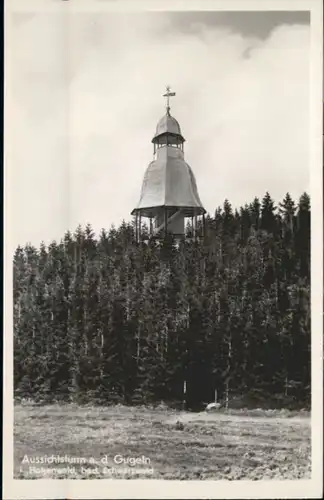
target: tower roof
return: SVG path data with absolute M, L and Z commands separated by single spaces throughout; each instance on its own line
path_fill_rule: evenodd
M 140 200 L 137 206 L 132 212 L 133 216 L 137 211 L 145 217 L 153 217 L 158 207 L 180 207 L 186 216 L 199 215 L 206 213 L 199 197 L 195 178 L 192 170 L 188 164 L 184 161 L 183 153 L 180 149 L 171 147 L 165 147 L 158 150 L 156 160 L 152 161 L 145 172 Z
M 164 134 L 176 135 L 181 137 L 182 141 L 186 140 L 182 137 L 180 126 L 177 120 L 173 117 L 167 112 L 159 121 L 157 125 L 155 134 L 153 139 L 152 142 L 154 142 L 156 138 Z
M 154 144 L 154 159 L 149 165 L 145 173 L 142 188 L 140 199 L 138 204 L 131 213 L 133 215 L 140 215 L 145 217 L 154 218 L 157 222 L 161 213 L 161 208 L 176 209 L 176 213 L 183 221 L 185 217 L 199 216 L 206 213 L 199 196 L 195 178 L 192 170 L 188 164 L 184 161 L 183 144 L 185 140 L 182 135 L 179 123 L 170 113 L 170 108 L 169 101 L 170 97 L 175 96 L 175 92 L 170 92 L 170 87 L 167 87 L 167 91 L 164 95 L 167 99 L 166 113 L 158 122 L 155 135 L 152 141 Z

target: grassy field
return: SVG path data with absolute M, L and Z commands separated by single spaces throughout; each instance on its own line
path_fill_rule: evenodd
M 87 479 L 92 478 L 127 478 L 236 480 L 241 479 L 287 479 L 310 478 L 310 416 L 306 414 L 272 411 L 221 412 L 212 414 L 181 412 L 162 407 L 153 409 L 142 407 L 82 407 L 74 405 L 58 405 L 37 406 L 30 404 L 15 405 L 14 449 L 15 453 L 15 464 L 14 477 L 22 479 L 55 478 Z M 52 455 L 60 456 L 63 463 L 31 463 L 47 459 Z M 118 462 L 130 457 L 130 461 L 139 458 L 136 464 L 114 462 L 115 455 Z

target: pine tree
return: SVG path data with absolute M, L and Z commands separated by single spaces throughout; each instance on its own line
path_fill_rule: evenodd
M 310 199 L 307 193 L 305 193 L 299 198 L 296 226 L 297 224 L 296 237 L 296 254 L 299 261 L 299 267 L 301 276 L 305 277 L 309 277 L 310 271 L 310 203 Z
M 249 206 L 250 216 L 251 214 L 251 222 L 253 227 L 256 231 L 260 228 L 261 214 L 261 204 L 258 198 L 256 196 L 253 201 Z
M 271 234 L 275 234 L 277 227 L 275 212 L 276 208 L 272 199 L 269 193 L 267 192 L 264 197 L 262 201 L 261 212 L 261 228 Z

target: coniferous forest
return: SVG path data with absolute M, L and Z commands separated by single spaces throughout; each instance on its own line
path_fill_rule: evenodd
M 49 245 L 17 247 L 14 257 L 14 388 L 16 398 L 30 398 L 40 401 L 74 401 L 78 402 L 139 404 L 153 402 L 182 402 L 184 381 L 187 387 L 186 402 L 189 409 L 214 400 L 215 388 L 220 399 L 232 402 L 239 395 L 269 406 L 308 406 L 310 402 L 310 356 L 311 352 L 310 319 L 310 198 L 305 192 L 296 203 L 288 193 L 277 207 L 268 192 L 261 201 L 257 198 L 235 211 L 228 200 L 211 215 L 206 217 L 204 237 L 191 238 L 191 226 L 188 222 L 186 240 L 176 244 L 170 234 L 160 241 L 153 239 L 136 243 L 134 223 L 122 223 L 119 228 L 103 229 L 97 238 L 90 225 L 65 234 L 61 241 L 54 241 Z

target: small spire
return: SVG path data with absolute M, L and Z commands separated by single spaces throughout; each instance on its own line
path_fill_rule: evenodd
M 162 97 L 166 97 L 166 107 L 167 115 L 170 115 L 170 97 L 172 97 L 176 95 L 176 93 L 174 92 L 170 92 L 170 86 L 167 86 L 166 89 L 166 93 L 162 95 L 164 96 Z

